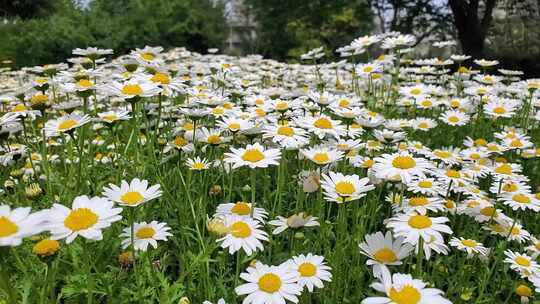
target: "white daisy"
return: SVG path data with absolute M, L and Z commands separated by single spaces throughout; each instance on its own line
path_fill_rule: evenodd
M 247 268 L 246 272 L 242 273 L 239 277 L 248 282 L 235 288 L 235 292 L 239 295 L 247 295 L 242 304 L 284 304 L 286 300 L 296 303 L 299 301 L 298 296 L 301 294 L 302 288 L 297 282 L 299 279 L 299 273 L 291 269 L 288 264 L 283 264 L 279 266 L 268 266 L 256 261 L 255 266 Z
M 157 241 L 166 241 L 169 236 L 172 236 L 172 234 L 168 232 L 171 228 L 165 223 L 160 223 L 156 221 L 149 222 L 151 223 L 142 222 L 138 223 L 134 223 L 133 232 L 133 238 L 135 251 L 136 250 L 146 251 L 149 244 L 150 245 L 155 248 L 157 248 Z M 131 235 L 132 227 L 128 227 L 123 230 L 123 233 L 119 235 L 124 238 L 122 241 L 122 246 L 124 249 L 131 246 L 132 237 Z
M 243 166 L 247 166 L 252 169 L 259 168 L 265 168 L 271 165 L 277 165 L 280 163 L 278 161 L 281 157 L 281 153 L 279 149 L 267 149 L 259 143 L 249 144 L 244 148 L 237 148 L 231 147 L 230 150 L 231 152 L 224 153 L 225 159 L 224 157 L 224 162 L 232 164 L 233 168 L 238 168 Z
M 148 188 L 148 180 L 139 180 L 138 178 L 134 178 L 129 184 L 126 180 L 122 180 L 120 187 L 110 183 L 107 188 L 105 186 L 102 194 L 110 200 L 118 203 L 123 206 L 135 207 L 139 205 L 161 196 L 162 194 L 159 183 Z
M 114 203 L 104 198 L 98 197 L 90 198 L 84 195 L 75 198 L 71 208 L 55 203 L 50 210 L 48 214 L 49 217 L 46 226 L 51 233 L 51 239 L 57 240 L 62 239 L 66 239 L 66 243 L 70 243 L 79 235 L 87 239 L 94 240 L 102 240 L 102 229 L 109 227 L 114 222 L 118 221 L 123 217 L 119 214 L 122 212 L 122 208 L 113 208 Z

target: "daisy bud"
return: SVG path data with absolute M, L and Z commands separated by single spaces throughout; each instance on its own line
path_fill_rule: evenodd
M 250 265 L 248 266 L 252 267 L 256 267 L 256 265 L 258 261 L 259 260 L 253 259 L 254 260 L 250 261 Z
M 523 284 L 520 284 L 520 285 L 516 287 L 515 292 L 517 295 L 521 297 L 522 304 L 523 303 L 527 303 L 528 301 L 528 297 L 531 297 L 532 295 L 532 289 L 527 286 Z M 523 302 L 523 298 L 525 298 L 527 302 Z
M 131 251 L 127 251 L 122 253 L 118 256 L 118 261 L 123 268 L 127 268 L 131 266 L 132 265 L 134 260 L 133 255 Z
M 26 197 L 30 199 L 34 199 L 40 196 L 43 192 L 43 191 L 38 183 L 33 183 L 26 187 L 25 192 Z
M 207 227 L 208 231 L 216 235 L 217 236 L 221 236 L 225 235 L 228 231 L 228 229 L 225 224 L 223 220 L 219 218 L 213 218 L 208 222 Z
M 15 187 L 15 182 L 12 180 L 6 180 L 4 183 L 4 187 L 8 189 L 10 189 Z
M 212 196 L 220 196 L 222 193 L 222 187 L 219 185 L 214 185 L 210 188 L 209 193 L 209 195 Z
M 294 235 L 294 238 L 298 240 L 303 240 L 305 237 L 304 233 L 300 232 L 296 232 Z
M 244 185 L 246 186 L 242 187 L 242 191 L 245 192 L 250 192 L 251 190 L 251 189 L 250 185 Z
M 13 177 L 19 177 L 23 175 L 24 171 L 21 169 L 15 169 L 10 172 L 10 175 Z
M 54 240 L 47 239 L 43 239 L 34 245 L 32 252 L 36 255 L 40 257 L 46 257 L 54 255 L 60 248 L 60 244 L 58 241 Z
M 179 302 L 179 304 L 189 304 L 191 303 L 189 299 L 186 297 L 182 297 Z

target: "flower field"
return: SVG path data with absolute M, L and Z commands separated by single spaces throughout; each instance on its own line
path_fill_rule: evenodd
M 237 303 L 252 304 L 310 303 L 421 304 L 471 303 L 535 303 L 535 292 L 540 289 L 540 221 L 540 160 L 540 79 L 525 79 L 521 72 L 497 68 L 498 62 L 455 54 L 447 58 L 420 59 L 413 57 L 414 36 L 392 33 L 361 37 L 337 50 L 342 61 L 328 61 L 322 47 L 303 54 L 299 64 L 277 62 L 254 55 L 239 58 L 220 54 L 212 48 L 206 56 L 179 48 L 165 51 L 160 47 L 145 47 L 117 57 L 113 50 L 93 48 L 75 49 L 69 62 L 0 72 L 0 177 L 0 303 Z M 433 45 L 442 49 L 452 47 L 453 42 L 443 41 Z

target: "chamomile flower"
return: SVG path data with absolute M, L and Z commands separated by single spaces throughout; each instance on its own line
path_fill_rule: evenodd
M 297 283 L 299 279 L 299 273 L 291 269 L 287 263 L 277 266 L 271 266 L 265 265 L 257 261 L 254 266 L 250 266 L 240 277 L 247 282 L 235 288 L 236 295 L 246 295 L 242 303 L 245 304 L 283 304 L 287 300 L 297 304 L 299 300 L 298 297 L 301 293 L 302 287 Z
M 407 304 L 411 303 L 418 304 L 451 304 L 452 302 L 443 297 L 443 293 L 441 290 L 434 288 L 426 288 L 428 284 L 418 279 L 413 279 L 412 275 L 406 274 L 396 273 L 392 275 L 387 269 L 381 276 L 378 281 L 371 284 L 371 287 L 380 292 L 385 294 L 385 296 L 368 297 L 361 302 L 363 304 Z
M 88 115 L 77 113 L 73 113 L 54 119 L 47 121 L 44 127 L 46 137 L 58 136 L 61 134 L 69 132 L 91 121 L 91 119 Z
M 519 273 L 523 277 L 529 277 L 535 275 L 540 275 L 540 267 L 533 258 L 526 254 L 522 253 L 515 252 L 511 250 L 505 250 L 504 253 L 506 257 L 504 260 L 504 262 L 509 264 L 511 269 Z
M 297 122 L 309 132 L 314 134 L 322 140 L 325 136 L 330 136 L 336 138 L 338 138 L 347 132 L 345 128 L 340 121 L 331 119 L 330 117 L 325 115 L 314 117 L 304 117 Z
M 277 165 L 279 164 L 278 160 L 281 158 L 281 154 L 280 150 L 276 149 L 268 149 L 258 143 L 253 144 L 249 144 L 244 148 L 237 148 L 231 147 L 229 152 L 225 153 L 224 157 L 225 155 L 224 162 L 232 164 L 233 168 L 238 168 L 244 166 L 246 166 L 252 169 L 259 168 L 265 168 L 271 165 Z
M 189 170 L 196 171 L 201 171 L 206 170 L 210 168 L 211 164 L 209 161 L 204 158 L 200 159 L 202 158 L 198 157 L 190 158 L 186 159 L 186 164 L 189 169 Z
M 227 232 L 223 237 L 217 240 L 221 247 L 228 250 L 229 254 L 233 254 L 237 251 L 241 249 L 249 256 L 250 256 L 258 250 L 263 250 L 263 245 L 261 241 L 268 241 L 267 233 L 260 229 L 261 224 L 257 221 L 248 217 L 236 215 L 228 215 L 223 219 Z
M 110 111 L 99 113 L 98 114 L 99 117 L 101 121 L 111 124 L 117 121 L 129 120 L 130 118 L 129 114 L 130 112 L 126 110 L 117 110 L 115 111 Z
M 420 195 L 410 197 L 404 197 L 400 205 L 393 205 L 394 212 L 398 213 L 400 212 L 405 213 L 409 213 L 413 212 L 421 214 L 425 214 L 429 211 L 436 212 L 445 210 L 444 202 L 441 198 L 437 197 L 432 197 Z
M 40 211 L 42 212 L 31 213 L 31 208 L 27 207 L 12 208 L 7 205 L 0 205 L 0 247 L 5 246 L 17 246 L 21 244 L 23 238 L 39 233 L 43 230 L 40 227 L 46 218 L 46 212 Z
M 331 269 L 324 261 L 324 257 L 309 253 L 306 255 L 301 254 L 293 257 L 288 261 L 286 262 L 290 268 L 299 273 L 298 283 L 302 288 L 306 287 L 309 292 L 313 292 L 314 288 L 324 288 L 324 282 L 331 282 L 332 278 Z
M 150 245 L 154 248 L 157 248 L 157 241 L 166 241 L 168 237 L 172 236 L 171 232 L 167 232 L 171 229 L 166 223 L 160 223 L 156 221 L 149 222 L 151 223 L 142 222 L 138 223 L 134 223 L 133 232 L 133 236 L 134 246 L 135 250 L 147 251 L 148 245 Z M 132 227 L 126 227 L 120 237 L 124 238 L 122 241 L 122 248 L 127 248 L 131 246 L 132 236 Z
M 401 153 L 388 154 L 384 154 L 381 156 L 374 159 L 375 163 L 372 168 L 377 178 L 387 179 L 401 181 L 406 183 L 410 182 L 413 178 L 418 177 L 423 178 L 431 166 L 425 159 L 415 157 L 411 154 L 407 152 L 399 152 Z
M 471 239 L 466 239 L 462 237 L 458 238 L 454 237 L 449 242 L 450 246 L 454 247 L 461 251 L 467 252 L 467 258 L 471 258 L 476 255 L 484 256 L 484 257 L 488 255 L 488 249 L 481 243 L 475 240 Z
M 462 126 L 468 123 L 470 118 L 468 115 L 462 112 L 458 111 L 451 110 L 446 112 L 441 115 L 440 120 L 447 124 L 451 126 Z
M 266 219 L 268 214 L 264 208 L 255 207 L 255 209 L 251 203 L 240 201 L 234 203 L 224 203 L 217 206 L 216 212 L 216 216 L 220 217 L 230 215 L 235 215 L 243 217 L 252 218 L 259 222 L 264 223 Z
M 303 212 L 297 213 L 299 214 L 294 214 L 287 218 L 281 216 L 277 216 L 277 219 L 269 221 L 268 224 L 278 227 L 272 231 L 272 234 L 276 235 L 281 233 L 289 228 L 296 229 L 302 227 L 310 227 L 319 226 L 318 218 L 307 214 Z
M 135 207 L 161 196 L 162 192 L 159 184 L 148 187 L 148 181 L 135 178 L 129 183 L 123 179 L 119 187 L 118 185 L 111 184 L 103 189 L 103 195 L 110 200 L 116 202 L 122 206 Z
M 365 196 L 367 192 L 374 189 L 375 187 L 369 184 L 369 178 L 361 178 L 357 175 L 344 175 L 340 173 L 330 172 L 322 175 L 321 187 L 323 188 L 326 200 L 341 203 L 353 201 Z
M 392 229 L 396 237 L 404 237 L 406 242 L 414 245 L 418 244 L 420 237 L 426 242 L 430 241 L 432 237 L 442 238 L 442 233 L 449 234 L 453 233 L 451 229 L 445 223 L 449 221 L 447 217 L 431 217 L 427 215 L 413 213 L 398 215 L 389 219 L 386 225 L 387 227 Z
M 308 159 L 320 166 L 322 166 L 334 163 L 341 159 L 345 154 L 341 151 L 323 146 L 316 146 L 300 150 L 300 153 Z
M 433 178 L 424 177 L 426 178 L 416 178 L 407 184 L 407 190 L 416 193 L 424 195 L 434 196 L 440 194 L 443 190 L 439 183 Z
M 387 231 L 385 235 L 381 232 L 377 232 L 373 234 L 369 234 L 365 236 L 365 241 L 359 244 L 360 252 L 369 258 L 366 263 L 369 266 L 373 266 L 374 276 L 378 277 L 382 272 L 382 268 L 383 268 L 389 265 L 402 265 L 402 260 L 410 255 L 414 248 L 411 244 L 404 243 L 404 238 L 400 237 L 394 239 L 390 231 Z
M 122 212 L 122 208 L 114 208 L 114 203 L 104 198 L 96 197 L 91 198 L 85 195 L 74 198 L 71 208 L 55 203 L 48 212 L 48 220 L 45 228 L 50 231 L 52 240 L 65 239 L 66 243 L 71 243 L 78 236 L 92 240 L 101 240 L 103 237 L 102 230 L 108 227 L 114 222 L 118 221 L 123 217 L 119 214 Z
M 502 202 L 514 210 L 530 210 L 534 212 L 540 211 L 540 201 L 534 195 L 527 192 L 522 192 L 520 193 L 504 193 L 501 197 Z
M 268 138 L 273 142 L 287 149 L 297 149 L 306 145 L 309 143 L 309 139 L 305 136 L 306 132 L 302 129 L 288 125 L 270 125 L 265 128 L 263 132 L 263 138 Z

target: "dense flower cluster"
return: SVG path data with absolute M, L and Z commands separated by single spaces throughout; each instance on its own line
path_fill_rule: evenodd
M 95 241 L 110 242 L 106 250 L 116 250 L 122 268 L 133 266 L 133 276 L 144 277 L 137 269 L 142 266 L 165 282 L 179 266 L 181 279 L 190 281 L 191 267 L 198 267 L 205 287 L 185 296 L 201 300 L 223 296 L 218 303 L 240 298 L 246 304 L 311 303 L 311 298 L 323 303 L 346 299 L 362 303 L 445 304 L 457 296 L 466 301 L 470 292 L 438 281 L 440 290 L 428 282 L 440 268 L 452 267 L 461 274 L 472 265 L 486 270 L 476 292 L 479 301 L 504 302 L 485 291 L 493 275 L 523 283 L 515 291 L 523 303 L 533 296 L 531 286 L 540 291 L 540 244 L 536 213 L 540 211 L 539 164 L 540 79 L 521 80 L 519 71 L 501 70 L 495 73 L 496 61 L 475 60 L 473 68 L 466 66 L 467 56 L 455 54 L 446 59 L 414 59 L 411 55 L 414 36 L 391 33 L 362 37 L 337 50 L 343 60 L 324 64 L 325 50 L 319 47 L 301 56 L 302 64 L 284 64 L 253 55 L 241 58 L 222 55 L 202 55 L 178 48 L 165 53 L 161 47 L 146 47 L 108 61 L 113 51 L 94 48 L 76 49 L 70 65 L 63 63 L 3 72 L 0 160 L 5 204 L 0 205 L 0 246 L 18 250 L 24 239 L 35 241 L 31 251 L 46 262 L 74 246 L 92 246 Z M 342 284 L 370 273 L 376 295 L 366 286 L 351 285 L 339 296 L 336 279 Z M 186 245 L 199 246 L 201 251 L 187 255 L 186 265 L 169 261 L 167 253 L 187 251 Z M 230 278 L 220 294 L 210 294 L 208 289 L 215 276 Z M 89 262 L 85 273 L 90 278 L 97 272 Z M 349 273 L 349 265 L 363 269 L 362 273 Z M 439 42 L 438 47 L 452 48 L 455 43 Z M 220 265 L 215 272 L 208 264 L 216 262 Z M 42 288 L 55 291 L 50 282 Z M 159 253 L 152 256 L 148 245 Z

